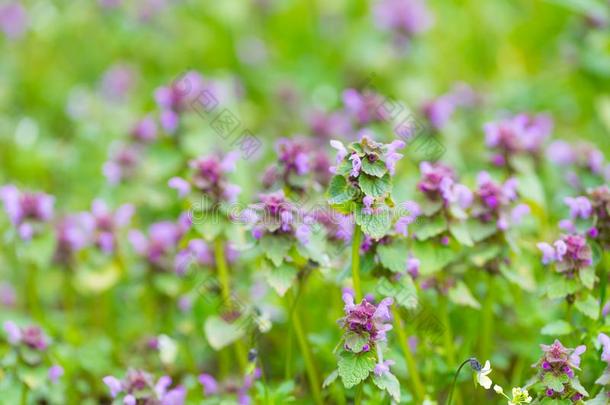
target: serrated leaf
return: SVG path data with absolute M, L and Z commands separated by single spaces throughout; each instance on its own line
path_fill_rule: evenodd
M 496 257 L 497 257 L 501 250 L 501 247 L 495 244 L 478 244 L 473 250 L 469 257 L 470 261 L 478 267 L 482 267 L 486 263 Z
M 368 158 L 362 159 L 362 171 L 367 174 L 377 177 L 381 177 L 385 175 L 388 171 L 384 162 L 380 160 L 375 160 L 374 162 L 370 162 Z
M 279 296 L 283 297 L 288 289 L 291 287 L 299 271 L 294 266 L 284 263 L 279 266 L 274 268 L 270 268 L 266 275 L 266 278 L 270 286 L 277 292 Z
M 358 207 L 355 212 L 355 218 L 356 222 L 361 228 L 364 233 L 374 239 L 379 239 L 386 235 L 391 227 L 391 220 L 389 212 L 385 210 L 372 214 L 366 214 L 362 212 L 362 208 Z
M 480 303 L 476 300 L 472 294 L 469 289 L 463 281 L 459 281 L 458 283 L 449 290 L 448 295 L 449 299 L 453 302 L 459 305 L 468 306 L 476 309 L 480 309 L 481 307 Z
M 341 353 L 338 363 L 338 372 L 344 385 L 344 387 L 348 389 L 357 385 L 366 379 L 373 370 L 375 366 L 375 357 L 369 352 L 356 354 L 345 351 Z
M 560 393 L 564 391 L 564 383 L 561 377 L 559 376 L 555 376 L 552 372 L 548 372 L 544 374 L 543 381 L 542 381 L 545 386 L 552 389 L 556 392 Z M 564 375 L 566 374 L 561 374 Z
M 243 336 L 246 330 L 240 322 L 228 323 L 218 316 L 209 316 L 206 320 L 204 326 L 204 332 L 210 346 L 217 351 L 231 344 Z
M 391 179 L 388 173 L 387 173 L 381 178 L 369 175 L 365 173 L 361 173 L 358 178 L 359 184 L 361 189 L 366 195 L 374 197 L 381 197 L 390 192 L 392 187 L 391 184 Z
M 341 176 L 346 176 L 351 172 L 352 168 L 352 163 L 348 159 L 344 159 L 341 163 L 339 163 L 336 169 L 335 174 Z
M 462 245 L 467 246 L 473 246 L 473 241 L 470 235 L 468 227 L 465 222 L 460 221 L 449 224 L 449 228 L 450 232 L 455 239 Z
M 440 215 L 435 215 L 431 217 L 423 217 L 425 216 L 418 217 L 417 221 L 413 224 L 411 229 L 417 239 L 421 241 L 426 240 L 434 236 L 436 236 L 447 230 L 447 222 L 444 216 Z
M 562 320 L 558 320 L 548 324 L 542 328 L 541 332 L 543 335 L 558 336 L 566 335 L 572 332 L 573 328 L 568 322 Z
M 396 273 L 401 273 L 405 271 L 407 259 L 407 253 L 406 246 L 399 239 L 389 244 L 377 246 L 377 254 L 382 265 L 389 270 Z
M 291 247 L 292 243 L 290 239 L 286 237 L 274 235 L 264 235 L 259 242 L 261 250 L 263 251 L 265 255 L 276 267 L 280 265 L 283 261 Z
M 576 309 L 585 315 L 594 320 L 598 320 L 600 310 L 599 303 L 592 295 L 588 295 L 583 299 L 578 299 L 574 304 Z
M 346 178 L 340 175 L 335 175 L 331 180 L 328 190 L 329 198 L 329 204 L 333 205 L 345 203 L 352 200 L 356 193 L 356 189 L 346 180 Z
M 368 345 L 370 337 L 368 333 L 359 334 L 354 332 L 348 331 L 344 336 L 344 340 L 345 344 L 349 349 L 351 351 L 355 353 L 360 353 L 363 349 L 365 345 Z
M 398 380 L 392 373 L 388 372 L 379 375 L 373 375 L 373 381 L 376 386 L 381 389 L 387 391 L 391 398 L 396 402 L 400 402 L 400 384 Z

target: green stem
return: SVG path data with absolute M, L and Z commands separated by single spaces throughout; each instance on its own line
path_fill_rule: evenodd
M 471 359 L 468 359 L 461 363 L 456 372 L 454 376 L 451 389 L 449 393 L 447 404 L 447 405 L 451 405 L 454 391 L 455 391 L 456 383 L 457 383 L 457 379 L 461 370 L 465 365 L 469 363 Z
M 40 324 L 44 324 L 44 317 L 40 305 L 40 298 L 37 283 L 38 266 L 34 263 L 30 262 L 26 272 L 26 281 L 25 285 L 26 289 L 27 305 L 29 311 L 32 317 Z
M 398 309 L 393 306 L 392 311 L 394 324 L 394 328 L 398 336 L 399 343 L 404 354 L 413 390 L 415 394 L 418 403 L 424 402 L 425 394 L 425 390 L 418 372 L 415 360 L 408 345 L 408 339 L 404 330 L 402 321 Z
M 440 313 L 442 322 L 444 327 L 443 338 L 446 357 L 447 362 L 450 366 L 456 364 L 455 356 L 454 339 L 452 333 L 451 325 L 448 310 L 448 306 L 447 297 L 439 294 Z M 458 388 L 456 391 L 456 400 L 458 404 L 462 404 L 461 396 Z M 452 390 L 453 393 L 453 387 Z
M 352 256 L 351 261 L 352 273 L 353 285 L 355 296 L 356 302 L 359 302 L 362 298 L 362 293 L 360 283 L 360 251 L 361 231 L 359 226 L 355 224 L 352 246 Z
M 599 272 L 600 276 L 599 291 L 600 313 L 599 319 L 603 323 L 603 319 L 602 315 L 606 299 L 606 292 L 608 280 L 608 270 L 607 268 L 610 263 L 610 253 L 605 252 L 602 257 L 599 264 Z
M 21 405 L 27 405 L 28 401 L 28 398 L 29 390 L 26 384 L 24 382 L 23 384 L 21 394 L 21 402 L 20 400 Z
M 320 389 L 321 385 L 315 366 L 309 344 L 308 343 L 300 317 L 295 305 L 291 313 L 291 318 L 294 330 L 305 364 L 307 373 L 315 403 L 319 405 L 323 404 L 322 396 Z
M 225 255 L 224 244 L 222 238 L 216 238 L 214 242 L 214 252 L 219 281 L 221 289 L 221 293 L 223 304 L 232 307 L 229 271 Z M 247 366 L 247 354 L 242 341 L 239 340 L 235 342 L 235 352 L 241 372 L 245 370 Z
M 355 405 L 359 405 L 362 403 L 363 393 L 363 387 L 364 383 L 362 383 L 357 386 L 356 391 L 355 401 Z

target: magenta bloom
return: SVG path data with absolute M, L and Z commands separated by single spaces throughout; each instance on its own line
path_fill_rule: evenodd
M 589 218 L 592 212 L 592 207 L 591 203 L 585 196 L 580 196 L 575 198 L 567 197 L 563 200 L 570 209 L 570 215 L 573 219 L 576 218 L 582 218 L 584 219 Z
M 186 248 L 181 250 L 177 253 L 174 261 L 176 274 L 184 275 L 187 271 L 189 265 L 193 263 L 203 266 L 215 266 L 215 261 L 214 252 L 203 239 L 191 239 Z M 228 262 L 231 263 L 235 262 L 239 256 L 239 253 L 230 242 L 225 245 L 225 256 Z
M 147 403 L 163 405 L 184 405 L 186 397 L 186 389 L 182 386 L 177 386 L 171 389 L 172 379 L 168 376 L 161 376 L 156 383 L 150 374 L 140 370 L 129 369 L 124 379 L 120 380 L 112 376 L 107 376 L 103 378 L 103 382 L 109 389 L 112 398 L 115 398 L 122 393 L 126 395 L 123 398 L 123 404 Z
M 95 226 L 94 243 L 105 253 L 109 254 L 113 252 L 116 246 L 117 231 L 128 226 L 134 213 L 135 209 L 133 205 L 129 204 L 125 204 L 119 207 L 116 211 L 112 212 L 104 202 L 100 200 L 94 200 L 92 204 L 92 209 L 91 214 L 93 218 Z
M 499 184 L 493 181 L 487 172 L 481 172 L 478 176 L 478 187 L 475 193 L 476 202 L 472 214 L 483 222 L 488 222 L 495 221 L 499 230 L 506 230 L 511 225 L 517 225 L 530 211 L 529 206 L 522 204 L 513 205 L 518 198 L 517 189 L 517 180 L 514 178 L 510 178 L 503 184 Z
M 68 264 L 72 259 L 74 254 L 78 252 L 92 243 L 92 234 L 95 228 L 95 221 L 89 213 L 84 212 L 65 216 L 56 224 L 56 237 L 57 243 L 54 260 L 59 263 Z
M 485 124 L 486 145 L 490 148 L 498 150 L 500 154 L 506 157 L 516 153 L 523 153 L 538 154 L 543 142 L 550 134 L 553 127 L 553 123 L 550 117 L 546 115 L 538 115 L 518 114 L 518 115 L 498 121 Z
M 374 10 L 375 20 L 378 26 L 382 29 L 394 32 L 400 36 L 409 38 L 415 35 L 426 31 L 432 26 L 433 20 L 432 16 L 426 5 L 425 0 L 381 0 L 376 3 Z
M 28 21 L 28 16 L 26 10 L 19 1 L 14 1 L 0 5 L 0 28 L 9 39 L 18 39 L 24 34 L 27 29 Z
M 136 123 L 132 129 L 130 134 L 133 139 L 138 142 L 148 143 L 156 139 L 157 133 L 157 125 L 155 121 L 151 116 L 147 115 Z
M 141 152 L 137 145 L 125 145 L 118 143 L 111 146 L 109 158 L 103 165 L 103 173 L 110 185 L 115 185 L 133 177 L 139 164 Z
M 155 223 L 150 226 L 148 232 L 148 237 L 138 230 L 132 230 L 129 234 L 129 239 L 135 251 L 141 256 L 145 257 L 151 265 L 165 269 L 171 268 L 172 257 L 176 250 L 180 241 L 191 225 L 191 221 L 187 214 L 182 214 L 176 223 L 168 221 L 164 221 Z
M 371 349 L 377 342 L 386 340 L 386 332 L 392 329 L 392 325 L 388 323 L 391 319 L 389 308 L 393 302 L 393 298 L 385 298 L 376 306 L 364 298 L 361 303 L 357 305 L 354 304 L 354 296 L 348 293 L 344 293 L 343 296 L 345 316 L 339 320 L 339 323 L 349 332 L 368 336 L 369 342 L 362 350 L 367 351 Z M 354 351 L 350 346 L 346 340 L 345 349 Z
M 102 94 L 109 100 L 120 102 L 126 98 L 134 87 L 137 76 L 137 74 L 133 67 L 124 63 L 118 63 L 111 66 L 103 75 L 100 86 Z
M 387 121 L 388 115 L 383 108 L 382 110 L 380 107 L 384 100 L 380 95 L 367 91 L 361 93 L 354 89 L 348 89 L 343 92 L 343 101 L 347 112 L 361 125 L 365 125 L 371 122 Z
M 64 374 L 64 369 L 59 365 L 54 365 L 49 368 L 48 373 L 48 377 L 51 382 L 52 383 L 56 383 Z
M 42 224 L 50 221 L 53 217 L 54 197 L 44 193 L 38 192 L 29 192 L 21 191 L 11 184 L 0 188 L 0 200 L 2 200 L 6 212 L 11 222 L 15 227 L 20 237 L 25 240 L 28 240 L 37 233 L 35 228 Z
M 6 333 L 8 342 L 13 345 L 17 345 L 22 344 L 34 350 L 43 351 L 48 347 L 48 341 L 41 328 L 37 326 L 29 326 L 21 328 L 12 321 L 6 321 L 3 326 Z

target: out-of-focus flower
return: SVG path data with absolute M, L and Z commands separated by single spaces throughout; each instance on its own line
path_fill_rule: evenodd
M 192 173 L 191 177 L 187 180 L 177 177 L 170 179 L 168 185 L 178 191 L 179 196 L 184 197 L 193 189 L 199 191 L 216 203 L 217 202 L 225 201 L 230 203 L 235 202 L 241 190 L 239 186 L 229 183 L 226 178 L 227 174 L 234 171 L 239 154 L 235 151 L 227 154 L 223 157 L 216 155 L 211 155 L 198 158 L 189 162 Z
M 135 124 L 132 129 L 130 133 L 131 137 L 137 142 L 149 143 L 155 139 L 157 135 L 157 125 L 154 119 L 149 115 L 147 115 L 137 122 Z
M 84 212 L 75 214 L 68 215 L 62 218 L 56 225 L 56 239 L 57 243 L 54 258 L 57 263 L 69 264 L 75 254 L 92 243 L 92 234 L 95 228 L 95 222 L 93 218 L 89 213 Z
M 592 253 L 591 249 L 588 245 L 586 239 L 580 235 L 564 235 L 551 246 L 547 243 L 540 243 L 537 245 L 543 254 L 542 263 L 547 264 L 553 262 L 557 262 L 557 271 L 565 274 L 570 277 L 581 269 L 592 264 Z
M 126 204 L 122 205 L 113 212 L 109 208 L 102 200 L 97 199 L 93 201 L 91 213 L 95 224 L 94 243 L 105 253 L 109 254 L 113 252 L 116 246 L 117 231 L 128 226 L 134 213 L 135 209 L 132 204 Z
M 36 228 L 52 219 L 54 209 L 54 197 L 44 193 L 38 192 L 34 192 L 22 191 L 13 185 L 7 185 L 0 188 L 0 198 L 3 202 L 5 210 L 11 222 L 15 227 L 20 237 L 25 240 L 31 239 L 36 233 Z
M 170 389 L 173 380 L 168 376 L 161 376 L 156 383 L 150 374 L 141 370 L 129 369 L 124 379 L 120 380 L 112 376 L 107 376 L 103 378 L 103 382 L 109 388 L 112 399 L 124 392 L 123 403 L 125 404 L 148 403 L 164 405 L 183 405 L 186 398 L 186 389 L 182 386 L 178 386 Z
M 2 282 L 0 285 L 0 305 L 7 307 L 14 307 L 16 303 L 16 294 L 15 290 L 12 285 L 7 282 Z
M 17 345 L 22 344 L 34 350 L 43 351 L 48 347 L 48 340 L 40 327 L 33 325 L 21 328 L 18 325 L 11 321 L 6 321 L 3 326 L 6 333 L 8 342 L 13 345 Z
M 28 17 L 27 12 L 23 5 L 18 1 L 12 1 L 1 5 L 0 6 L 0 28 L 9 39 L 18 39 L 24 34 L 27 29 L 28 21 Z
M 487 389 L 491 388 L 492 380 L 488 376 L 492 370 L 488 359 L 483 366 L 479 370 L 475 370 L 475 376 L 476 382 L 484 388 Z
M 141 151 L 136 145 L 131 145 L 116 143 L 110 147 L 109 159 L 103 164 L 103 173 L 109 184 L 116 185 L 125 180 L 132 178 L 134 175 L 140 159 Z
M 194 263 L 195 264 L 205 266 L 215 266 L 215 261 L 214 252 L 203 239 L 191 239 L 186 248 L 181 250 L 176 254 L 175 263 L 175 269 L 176 273 L 182 275 L 186 273 L 189 265 Z M 229 242 L 225 244 L 225 256 L 228 262 L 232 263 L 236 261 L 240 253 L 234 248 L 233 244 Z
M 573 219 L 576 218 L 581 218 L 585 219 L 590 217 L 592 210 L 591 202 L 584 196 L 580 196 L 575 198 L 567 197 L 563 200 L 570 209 L 570 215 Z
M 380 95 L 366 90 L 362 93 L 361 93 L 354 89 L 348 89 L 343 92 L 343 100 L 347 113 L 353 117 L 359 125 L 365 125 L 371 122 L 381 122 L 386 121 L 389 117 L 387 113 L 384 109 L 380 109 L 383 99 Z
M 204 391 L 205 396 L 217 394 L 219 390 L 218 385 L 218 384 L 215 378 L 209 374 L 203 374 L 199 375 L 198 380 L 203 387 Z
M 137 230 L 132 230 L 129 234 L 129 239 L 135 251 L 141 256 L 145 257 L 151 265 L 165 269 L 172 268 L 173 256 L 177 248 L 178 244 L 191 225 L 191 221 L 187 214 L 182 214 L 176 223 L 168 221 L 164 221 L 155 223 L 150 226 L 148 232 L 148 236 Z
M 515 225 L 519 224 L 524 216 L 528 214 L 530 210 L 528 206 L 524 204 L 513 205 L 518 198 L 517 189 L 517 180 L 511 177 L 502 184 L 495 183 L 487 172 L 480 172 L 477 179 L 478 187 L 474 194 L 476 202 L 473 207 L 472 215 L 484 222 L 488 222 L 495 221 L 499 230 L 506 230 L 511 225 Z
M 59 365 L 54 364 L 50 367 L 48 371 L 48 376 L 49 380 L 53 383 L 56 383 L 64 374 L 64 369 Z
M 347 116 L 342 112 L 326 113 L 316 110 L 311 113 L 308 119 L 310 129 L 319 140 L 321 144 L 327 144 L 330 139 L 348 134 L 352 131 L 351 125 Z
M 391 31 L 401 37 L 409 38 L 426 31 L 432 26 L 433 18 L 424 0 L 379 0 L 375 5 L 374 11 L 375 21 L 380 28 L 386 30 Z
M 123 63 L 118 63 L 111 66 L 103 75 L 100 85 L 102 94 L 108 99 L 114 101 L 123 101 L 127 97 L 134 86 L 137 76 L 135 69 L 130 65 Z

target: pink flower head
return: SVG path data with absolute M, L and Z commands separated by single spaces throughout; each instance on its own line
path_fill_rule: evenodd
M 11 184 L 0 188 L 0 200 L 3 202 L 5 210 L 11 222 L 16 228 L 20 237 L 25 240 L 29 240 L 35 233 L 34 227 L 50 221 L 53 216 L 55 197 L 39 192 L 29 192 L 21 191 Z
M 353 296 L 348 294 L 344 294 L 343 299 L 345 303 L 345 317 L 341 318 L 339 322 L 347 331 L 358 334 L 368 334 L 369 342 L 369 347 L 373 347 L 377 341 L 385 341 L 386 337 L 386 332 L 393 327 L 388 323 L 391 319 L 389 308 L 393 302 L 393 298 L 385 298 L 376 306 L 364 298 L 359 305 L 354 305 Z M 346 341 L 346 350 L 352 350 L 352 349 Z
M 432 16 L 424 0 L 382 0 L 376 3 L 374 10 L 375 21 L 381 29 L 392 31 L 400 35 L 408 38 L 421 33 L 429 29 L 433 22 Z
M 592 207 L 591 203 L 588 198 L 583 196 L 572 198 L 574 197 L 567 197 L 563 200 L 570 209 L 570 215 L 573 219 L 578 218 L 583 218 L 585 219 L 590 217 L 592 212 Z
M 27 11 L 19 1 L 10 1 L 7 3 L 0 5 L 0 30 L 10 39 L 14 40 L 19 38 L 27 31 L 28 19 Z

